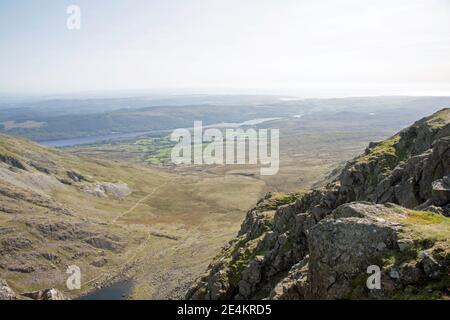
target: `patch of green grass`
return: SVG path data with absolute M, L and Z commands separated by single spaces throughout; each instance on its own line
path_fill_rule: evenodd
M 399 141 L 400 139 L 400 135 L 395 135 L 395 136 L 389 139 L 383 141 L 374 146 L 373 148 L 369 149 L 369 152 L 361 157 L 359 159 L 360 162 L 367 162 L 378 158 L 382 156 L 386 157 L 387 156 L 393 157 L 397 157 L 395 146 Z
M 420 288 L 409 286 L 402 290 L 396 290 L 391 293 L 389 297 L 394 300 L 437 300 L 444 299 L 448 300 L 450 298 L 446 292 L 450 285 L 450 275 L 445 275 L 440 278 L 435 280 L 428 281 L 426 286 Z
M 411 238 L 420 239 L 433 242 L 440 241 L 448 242 L 450 238 L 450 217 L 443 216 L 443 215 L 427 211 L 421 211 L 402 208 L 394 208 L 392 209 L 400 214 L 398 217 L 392 216 L 386 217 L 388 220 L 401 223 L 403 227 L 401 232 L 405 238 Z
M 402 209 L 400 213 L 404 214 L 403 218 L 390 218 L 395 221 L 402 222 L 403 226 L 400 231 L 400 236 L 407 238 L 414 239 L 410 247 L 403 251 L 393 250 L 388 251 L 382 258 L 382 264 L 384 268 L 399 266 L 405 263 L 418 263 L 419 254 L 425 250 L 429 251 L 436 260 L 443 265 L 448 265 L 450 261 L 450 218 L 437 214 L 431 212 L 406 209 Z M 438 279 L 431 280 L 427 279 L 401 289 L 397 289 L 390 293 L 389 298 L 394 299 L 420 300 L 441 299 L 446 299 L 450 298 L 446 289 L 450 287 L 450 275 L 444 274 Z
M 426 122 L 429 125 L 434 129 L 438 129 L 441 128 L 449 123 L 450 123 L 450 108 L 446 108 L 437 112 L 428 118 Z
M 365 274 L 361 274 L 356 277 L 356 278 L 352 279 L 351 284 L 351 291 L 348 295 L 347 298 L 353 300 L 358 300 L 366 297 L 367 295 L 367 287 L 366 283 L 367 279 L 367 275 Z
M 291 193 L 287 194 L 283 193 L 274 193 L 270 198 L 265 200 L 256 207 L 260 211 L 266 211 L 275 210 L 280 206 L 293 203 L 294 202 L 302 195 L 299 193 Z
M 229 276 L 230 284 L 235 287 L 236 287 L 242 276 L 242 273 L 252 259 L 256 256 L 256 252 L 250 248 L 245 248 L 238 256 L 235 260 L 234 258 L 230 263 L 230 272 Z
M 171 151 L 176 142 L 170 140 L 169 136 L 159 136 L 157 137 L 151 137 L 137 140 L 133 144 L 139 147 L 139 152 L 143 153 L 143 159 L 152 164 L 161 164 L 166 162 L 170 159 L 171 155 Z
M 151 154 L 147 159 L 147 161 L 154 164 L 158 164 L 169 160 L 171 156 L 171 148 L 163 148 L 149 153 Z
M 408 157 L 407 153 L 403 151 L 397 150 L 396 146 L 400 140 L 400 135 L 398 134 L 391 138 L 380 142 L 371 148 L 366 151 L 366 153 L 358 157 L 355 162 L 356 165 L 362 165 L 367 164 L 372 162 L 376 162 L 379 169 L 385 174 L 389 173 L 391 171 L 402 161 Z M 371 184 L 375 185 L 379 182 L 379 178 L 376 176 L 369 176 L 368 180 Z
M 415 238 L 422 239 L 427 239 L 428 241 L 439 242 L 449 242 L 450 236 L 450 218 L 442 215 L 426 211 L 406 210 L 405 229 L 405 233 L 412 232 L 410 233 L 416 234 Z
M 409 248 L 403 251 L 391 250 L 386 252 L 386 254 L 382 258 L 382 264 L 385 268 L 394 266 L 399 265 L 405 262 L 410 261 L 417 258 L 420 252 L 428 248 L 420 241 L 415 241 L 413 245 Z
M 214 258 L 215 261 L 222 259 L 226 259 L 229 267 L 229 271 L 228 276 L 231 287 L 237 287 L 238 283 L 241 279 L 242 273 L 249 263 L 257 254 L 256 248 L 259 241 L 260 241 L 261 237 L 253 240 L 250 240 L 244 235 L 232 241 L 231 245 L 228 249 L 223 251 Z
M 446 224 L 450 227 L 450 218 L 442 215 L 426 211 L 406 210 L 407 215 L 406 222 L 412 224 L 428 225 L 433 224 Z
M 164 164 L 168 162 L 171 158 L 172 148 L 175 146 L 176 142 L 170 140 L 168 136 L 164 136 L 160 137 L 152 137 L 138 140 L 133 144 L 139 146 L 139 151 L 144 154 L 144 158 L 148 163 L 155 164 Z M 203 150 L 207 147 L 209 143 L 203 141 Z M 194 154 L 192 151 L 192 157 Z

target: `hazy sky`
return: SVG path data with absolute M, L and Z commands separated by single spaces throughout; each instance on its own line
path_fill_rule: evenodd
M 186 0 L 94 0 L 16 0 L 0 0 L 0 93 L 56 93 L 107 90 L 157 89 L 169 88 L 175 91 L 194 91 L 293 92 L 307 95 L 346 94 L 450 94 L 450 0 Z M 76 3 L 81 9 L 81 30 L 68 30 L 66 7 Z

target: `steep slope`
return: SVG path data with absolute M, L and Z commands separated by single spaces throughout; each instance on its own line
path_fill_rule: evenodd
M 78 265 L 82 271 L 82 290 L 68 293 L 77 295 L 96 286 L 103 280 L 116 276 L 126 269 L 135 251 L 146 237 L 148 232 L 142 227 L 120 223 L 116 220 L 146 194 L 168 181 L 171 177 L 153 170 L 110 162 L 78 157 L 62 151 L 44 147 L 21 138 L 4 135 L 0 135 L 0 279 L 6 279 L 15 292 L 22 293 L 56 287 L 66 291 L 66 270 L 69 265 Z
M 187 293 L 187 299 L 258 299 L 262 298 L 283 299 L 400 298 L 448 298 L 450 283 L 449 271 L 450 261 L 450 161 L 450 109 L 446 108 L 417 122 L 385 141 L 370 144 L 365 153 L 351 161 L 343 168 L 338 178 L 322 188 L 314 190 L 299 196 L 290 204 L 278 206 L 269 196 L 248 212 L 237 238 L 228 243 L 210 265 L 207 272 Z M 367 270 L 377 265 L 381 270 L 381 289 L 369 290 L 366 285 Z
M 8 285 L 19 297 L 44 296 L 52 289 L 56 289 L 68 298 L 74 298 L 123 279 L 129 280 L 129 297 L 133 299 L 175 299 L 183 297 L 186 291 L 208 264 L 223 244 L 234 236 L 239 227 L 243 214 L 262 193 L 265 183 L 245 176 L 168 172 L 158 168 L 121 161 L 102 160 L 73 154 L 67 151 L 48 148 L 18 137 L 0 135 L 0 285 L 4 279 Z M 65 284 L 69 276 L 66 271 L 71 264 L 81 268 L 81 290 L 69 291 Z

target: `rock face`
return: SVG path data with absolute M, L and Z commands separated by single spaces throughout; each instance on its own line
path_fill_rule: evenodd
M 256 208 L 249 211 L 237 237 L 225 246 L 219 256 L 212 262 L 207 271 L 187 293 L 188 299 L 341 299 L 345 298 L 366 299 L 393 298 L 441 298 L 449 295 L 450 281 L 449 271 L 450 259 L 450 194 L 450 109 L 445 109 L 419 121 L 385 141 L 370 144 L 365 153 L 348 162 L 337 179 L 330 182 L 324 188 L 312 190 L 293 199 L 289 196 L 289 204 L 270 206 L 270 195 L 259 202 Z M 369 271 L 379 269 L 379 284 L 375 289 L 367 287 Z
M 111 183 L 94 183 L 88 185 L 84 187 L 84 191 L 87 193 L 97 197 L 104 198 L 111 196 L 122 198 L 127 196 L 132 193 L 127 184 L 123 183 L 119 183 L 115 184 Z
M 66 297 L 58 290 L 54 288 L 50 288 L 52 289 L 48 289 L 27 293 L 21 294 L 25 297 L 35 300 L 66 300 Z
M 347 279 L 352 279 L 360 274 L 364 273 L 368 266 L 376 264 L 376 259 L 380 252 L 387 248 L 396 249 L 397 234 L 388 223 L 366 218 L 345 218 L 343 219 L 326 219 L 320 222 L 313 228 L 308 236 L 308 241 L 310 249 L 309 268 L 309 280 L 311 284 L 311 298 L 338 299 L 351 293 L 351 284 Z
M 24 293 L 20 295 L 18 295 L 11 289 L 6 281 L 0 278 L 0 300 L 20 300 L 24 299 L 41 300 L 67 300 L 63 293 L 58 290 L 54 288 L 37 291 L 28 293 Z
M 11 166 L 22 170 L 26 170 L 26 168 L 23 163 L 19 160 L 11 156 L 4 155 L 0 155 L 0 161 L 6 164 Z
M 9 287 L 6 281 L 2 279 L 0 279 L 0 300 L 17 300 L 17 297 L 13 290 Z

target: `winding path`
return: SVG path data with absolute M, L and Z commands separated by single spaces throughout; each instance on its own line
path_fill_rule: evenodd
M 124 212 L 119 215 L 111 221 L 111 224 L 115 224 L 119 219 L 132 212 L 141 204 L 147 200 L 157 191 L 168 184 L 173 182 L 175 179 L 175 177 L 155 188 L 148 194 L 141 199 L 136 202 L 131 208 Z

